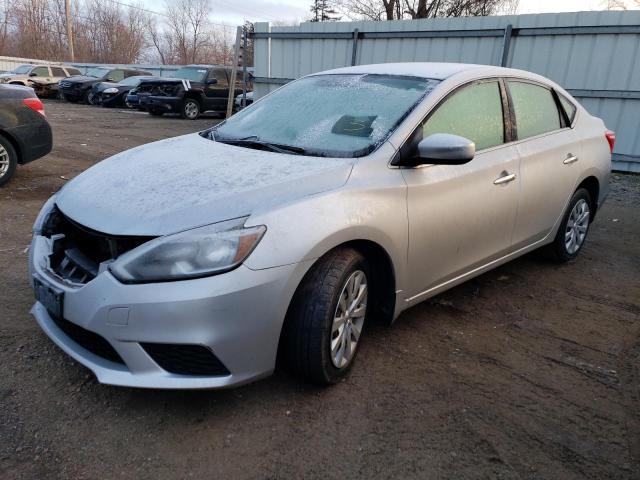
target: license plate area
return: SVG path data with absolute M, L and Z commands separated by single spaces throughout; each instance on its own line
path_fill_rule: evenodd
M 64 292 L 61 290 L 49 284 L 35 274 L 33 280 L 35 299 L 44 306 L 51 316 L 60 319 L 63 317 Z

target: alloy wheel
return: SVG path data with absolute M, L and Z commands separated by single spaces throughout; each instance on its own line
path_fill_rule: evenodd
M 366 315 L 368 291 L 367 277 L 363 271 L 357 270 L 350 275 L 342 288 L 336 308 L 331 330 L 330 347 L 331 359 L 334 366 L 340 369 L 347 367 L 353 358 L 357 347 Z
M 590 212 L 588 203 L 584 198 L 580 198 L 575 204 L 567 221 L 565 232 L 565 247 L 568 253 L 571 255 L 575 254 L 581 247 L 586 237 L 589 221 Z
M 194 101 L 187 101 L 184 106 L 185 116 L 190 119 L 196 118 L 199 112 L 199 108 L 196 102 Z
M 9 171 L 10 165 L 10 161 L 9 154 L 5 148 L 0 144 L 0 177 L 2 177 Z

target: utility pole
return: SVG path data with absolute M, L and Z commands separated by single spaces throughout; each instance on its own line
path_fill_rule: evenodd
M 242 38 L 243 27 L 238 25 L 236 33 L 236 39 L 235 44 L 233 61 L 231 75 L 229 89 L 229 93 L 227 106 L 226 117 L 224 118 L 229 118 L 233 112 L 233 106 L 235 99 L 235 86 L 237 74 L 238 65 L 239 61 L 240 47 Z
M 65 0 L 65 11 L 67 32 L 69 51 L 70 58 L 71 62 L 75 62 L 74 48 L 72 27 L 71 18 L 71 9 L 70 0 Z

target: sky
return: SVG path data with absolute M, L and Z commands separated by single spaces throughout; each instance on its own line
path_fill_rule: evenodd
M 276 21 L 291 22 L 303 21 L 309 17 L 310 13 L 309 8 L 312 2 L 311 0 L 210 0 L 212 7 L 211 21 L 225 25 L 234 26 L 242 24 L 244 20 L 272 22 Z M 589 10 L 602 10 L 606 0 L 520 0 L 518 13 L 567 12 Z M 162 10 L 164 2 L 157 0 L 142 0 L 146 8 L 157 11 Z M 638 8 L 632 0 L 624 0 L 630 8 Z M 123 3 L 132 3 L 132 0 L 122 0 Z

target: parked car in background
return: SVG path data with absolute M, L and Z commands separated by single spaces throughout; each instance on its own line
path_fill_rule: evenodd
M 139 70 L 123 68 L 93 67 L 87 70 L 86 74 L 72 77 L 63 80 L 59 82 L 59 89 L 61 98 L 71 102 L 78 102 L 89 103 L 89 96 L 94 85 L 100 82 L 109 82 L 116 83 L 133 76 L 153 76 L 150 72 Z
M 41 83 L 56 83 L 65 78 L 74 75 L 79 75 L 80 71 L 74 67 L 59 65 L 36 65 L 26 64 L 18 67 L 12 72 L 0 74 L 0 83 L 5 83 L 16 84 L 30 87 L 29 80 L 35 80 Z
M 93 371 L 100 382 L 133 387 L 174 388 L 222 388 L 242 384 L 271 374 L 279 357 L 302 378 L 323 384 L 340 381 L 351 369 L 368 322 L 375 316 L 392 321 L 405 309 L 543 245 L 561 263 L 576 258 L 583 247 L 592 221 L 607 195 L 614 135 L 559 85 L 531 72 L 490 66 L 437 63 L 402 63 L 350 67 L 318 73 L 293 81 L 209 130 L 137 147 L 95 165 L 78 176 L 47 201 L 36 219 L 29 260 L 36 300 L 32 312 L 45 333 L 67 353 Z
M 243 95 L 245 98 L 245 106 L 248 106 L 253 103 L 253 91 L 248 91 L 250 92 L 246 92 L 246 96 L 241 93 L 235 97 L 235 106 L 237 110 L 239 110 L 243 108 Z
M 152 115 L 161 115 L 165 113 L 177 113 L 188 119 L 196 119 L 202 113 L 207 111 L 226 112 L 229 90 L 229 84 L 231 76 L 231 68 L 217 65 L 189 65 L 176 71 L 172 78 L 160 78 L 153 80 L 141 82 L 136 91 L 140 107 L 146 110 Z M 242 89 L 242 70 L 238 70 L 236 78 L 236 90 Z
M 25 164 L 41 157 L 50 152 L 52 148 L 52 132 L 44 114 L 44 107 L 31 88 L 15 85 L 0 85 L 0 187 L 7 183 L 13 175 L 18 164 Z
M 135 108 L 138 106 L 127 103 L 126 98 L 130 90 L 136 87 L 144 80 L 152 80 L 158 78 L 154 76 L 133 76 L 116 83 L 112 82 L 100 82 L 94 85 L 88 98 L 90 104 L 99 105 L 106 107 L 127 106 L 129 108 Z

